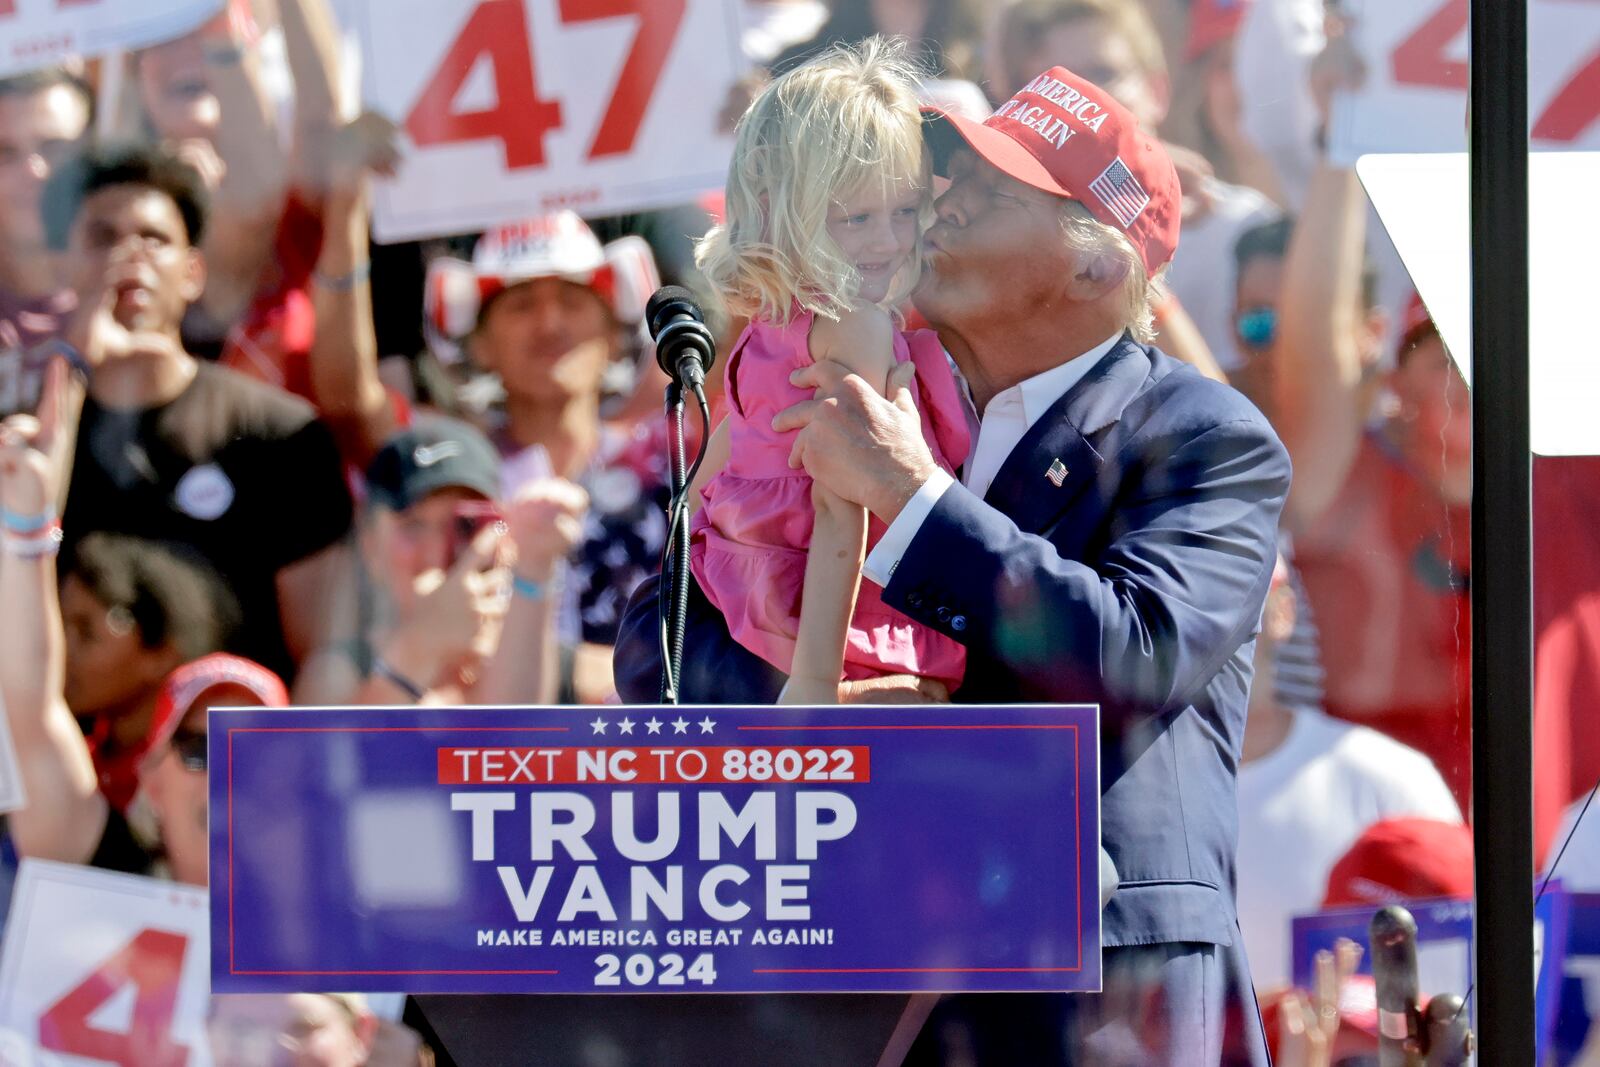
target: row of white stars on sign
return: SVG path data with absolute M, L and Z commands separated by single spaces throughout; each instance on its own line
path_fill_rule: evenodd
M 709 734 L 713 732 L 716 722 L 707 716 L 697 723 L 692 723 L 680 716 L 675 720 L 665 723 L 653 716 L 642 723 L 636 723 L 627 716 L 615 722 L 619 733 L 631 735 L 636 725 L 643 725 L 648 735 L 660 734 L 664 725 L 671 725 L 674 734 L 686 734 L 690 725 L 698 725 L 702 734 Z M 590 723 L 594 734 L 605 734 L 609 723 L 598 717 Z

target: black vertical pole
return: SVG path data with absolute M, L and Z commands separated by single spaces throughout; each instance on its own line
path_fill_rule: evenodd
M 1470 0 L 1470 151 L 1474 501 L 1472 524 L 1472 718 L 1473 814 L 1476 839 L 1476 995 L 1481 1064 L 1492 1067 L 1535 1064 L 1535 979 L 1533 950 L 1531 464 L 1529 432 L 1528 297 L 1527 0 Z

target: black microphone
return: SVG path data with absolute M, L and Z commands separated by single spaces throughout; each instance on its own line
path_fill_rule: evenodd
M 1404 1067 L 1417 1061 L 1405 1048 L 1406 1041 L 1420 1036 L 1418 973 L 1416 950 L 1417 925 L 1408 911 L 1400 906 L 1388 906 L 1378 911 L 1371 920 L 1369 931 L 1379 1029 L 1379 1067 Z
M 645 319 L 649 333 L 656 344 L 656 355 L 659 366 L 676 382 L 693 391 L 703 386 L 706 372 L 713 366 L 715 358 L 715 344 L 710 330 L 705 326 L 703 313 L 688 290 L 678 286 L 666 286 L 657 290 L 647 303 Z

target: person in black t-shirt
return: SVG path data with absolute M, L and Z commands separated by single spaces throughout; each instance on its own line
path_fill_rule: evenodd
M 308 405 L 284 392 L 191 357 L 179 340 L 179 323 L 204 286 L 205 264 L 197 246 L 205 220 L 206 196 L 194 170 L 155 149 L 92 150 L 53 176 L 44 193 L 45 225 L 51 242 L 64 250 L 81 302 L 67 335 L 90 369 L 63 524 L 69 543 L 96 529 L 191 545 L 212 564 L 237 597 L 245 619 L 231 647 L 290 678 L 296 663 L 323 642 L 328 595 L 342 588 L 351 505 L 334 439 Z

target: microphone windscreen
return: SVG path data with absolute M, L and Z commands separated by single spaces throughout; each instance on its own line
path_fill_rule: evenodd
M 661 287 L 650 297 L 645 310 L 645 319 L 651 338 L 658 336 L 662 324 L 661 320 L 665 315 L 676 314 L 688 314 L 697 321 L 704 322 L 704 317 L 691 292 L 683 287 L 674 285 Z

